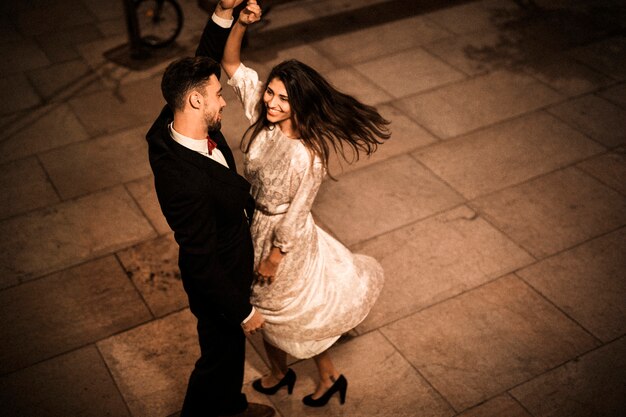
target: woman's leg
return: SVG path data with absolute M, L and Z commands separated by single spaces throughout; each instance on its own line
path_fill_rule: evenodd
M 287 366 L 286 353 L 280 349 L 270 344 L 264 339 L 264 346 L 270 362 L 271 373 L 262 378 L 262 387 L 270 387 L 276 385 L 284 377 L 287 370 Z
M 330 388 L 340 375 L 340 374 L 335 368 L 332 362 L 328 351 L 325 351 L 313 357 L 315 362 L 320 376 L 320 380 L 316 390 L 313 395 L 313 399 L 317 399 L 320 397 Z

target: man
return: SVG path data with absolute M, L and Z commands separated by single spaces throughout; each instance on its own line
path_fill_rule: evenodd
M 196 316 L 201 354 L 190 377 L 181 417 L 202 417 L 226 415 L 271 417 L 275 410 L 265 405 L 248 403 L 242 389 L 245 356 L 245 333 L 253 333 L 263 326 L 264 319 L 249 303 L 250 288 L 253 278 L 253 250 L 246 210 L 251 216 L 254 203 L 249 194 L 249 183 L 236 173 L 233 155 L 220 131 L 221 111 L 226 104 L 221 95 L 219 63 L 232 21 L 232 9 L 243 0 L 222 0 L 204 29 L 195 58 L 184 58 L 170 64 L 163 75 L 162 91 L 167 104 L 147 134 L 150 162 L 155 178 L 155 187 L 161 208 L 179 246 L 179 269 L 192 313 Z

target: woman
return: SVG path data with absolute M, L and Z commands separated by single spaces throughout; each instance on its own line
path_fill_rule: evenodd
M 323 406 L 335 392 L 339 392 L 341 404 L 346 400 L 347 380 L 334 367 L 327 350 L 341 335 L 358 325 L 366 316 L 377 298 L 383 285 L 383 270 L 373 258 L 354 254 L 314 224 L 310 209 L 326 172 L 331 149 L 343 154 L 348 148 L 358 160 L 359 152 L 372 153 L 381 141 L 389 138 L 388 123 L 375 109 L 337 91 L 313 69 L 295 60 L 283 62 L 272 70 L 266 83 L 260 83 L 256 72 L 244 66 L 240 60 L 241 41 L 247 25 L 259 20 L 261 12 L 255 0 L 250 0 L 233 27 L 226 45 L 222 65 L 243 105 L 246 117 L 252 122 L 241 143 L 244 153 L 244 174 L 251 184 L 256 206 L 251 232 L 255 246 L 255 264 L 257 279 L 252 292 L 252 304 L 265 316 L 264 345 L 270 360 L 271 373 L 252 383 L 255 390 L 271 395 L 284 385 L 291 394 L 296 377 L 286 364 L 286 352 L 297 358 L 314 358 L 320 377 L 317 389 L 302 400 L 308 406 Z

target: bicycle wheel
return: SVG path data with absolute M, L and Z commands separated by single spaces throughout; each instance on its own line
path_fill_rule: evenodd
M 183 21 L 183 15 L 181 7 L 173 0 L 139 0 L 136 4 L 136 11 L 140 37 L 142 44 L 148 47 L 155 48 L 163 47 L 173 42 L 179 34 L 182 29 Z

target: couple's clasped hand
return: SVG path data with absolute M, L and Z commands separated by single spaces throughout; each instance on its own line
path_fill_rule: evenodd
M 262 329 L 265 323 L 265 317 L 254 308 L 254 312 L 251 318 L 246 322 L 242 324 L 243 332 L 248 336 L 256 333 L 256 331 Z
M 273 247 L 267 257 L 261 261 L 255 273 L 257 278 L 257 282 L 262 285 L 270 285 L 275 279 L 281 261 L 284 255 L 278 247 Z M 244 332 L 248 336 L 263 328 L 265 321 L 264 317 L 255 308 L 253 315 L 247 322 L 242 325 Z
M 248 0 L 244 9 L 240 13 L 238 20 L 239 23 L 245 26 L 256 22 L 260 20 L 262 12 L 260 7 L 255 0 Z M 243 0 L 221 0 L 219 3 L 219 7 L 226 10 L 235 8 L 243 2 Z

